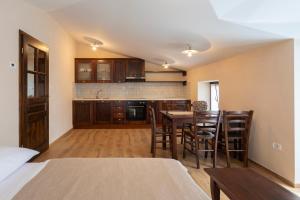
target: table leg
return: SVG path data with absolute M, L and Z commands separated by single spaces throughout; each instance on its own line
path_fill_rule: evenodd
M 162 126 L 164 133 L 166 133 L 167 127 L 166 123 L 167 123 L 166 119 L 163 114 L 162 121 Z M 166 135 L 164 134 L 162 139 L 163 141 L 162 146 L 163 144 L 163 148 L 165 151 L 166 147 Z
M 216 182 L 211 178 L 210 179 L 210 184 L 211 192 L 212 200 L 220 200 L 220 190 Z
M 178 159 L 177 150 L 177 122 L 174 118 L 172 121 L 172 158 L 177 160 Z

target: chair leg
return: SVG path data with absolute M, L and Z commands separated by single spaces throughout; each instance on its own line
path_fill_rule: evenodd
M 227 133 L 225 133 L 225 144 L 226 152 L 227 166 L 228 167 L 230 168 L 231 167 L 230 160 L 229 146 L 228 137 Z
M 201 168 L 200 167 L 200 160 L 199 162 L 200 152 L 198 150 L 199 143 L 198 139 L 195 139 L 195 147 L 196 145 L 195 151 L 196 159 L 197 169 Z
M 235 139 L 233 140 L 234 146 L 234 150 L 236 150 L 238 149 L 238 146 L 237 141 L 238 143 L 237 139 Z M 237 156 L 238 153 L 235 151 L 233 153 L 233 157 L 236 158 L 238 158 L 238 154 Z
M 151 154 L 153 154 L 153 147 L 154 139 L 153 134 L 151 134 Z
M 244 167 L 248 167 L 248 145 L 247 141 L 245 141 L 244 146 L 244 153 L 243 151 L 244 154 L 243 155 Z
M 155 158 L 156 156 L 156 137 L 154 137 L 153 144 L 153 150 L 152 157 Z
M 208 150 L 207 152 L 208 148 L 208 140 L 205 139 L 204 141 L 205 145 L 205 159 L 207 159 L 208 155 Z
M 213 168 L 216 168 L 217 160 L 217 149 L 218 151 L 217 146 L 217 142 L 213 142 L 213 153 L 212 151 L 213 157 Z
M 182 136 L 183 140 L 183 158 L 187 157 L 186 156 L 186 140 L 185 135 Z
M 184 132 L 184 128 L 182 128 L 181 143 L 182 145 L 183 143 Z

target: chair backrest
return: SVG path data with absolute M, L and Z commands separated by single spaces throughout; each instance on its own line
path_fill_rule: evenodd
M 197 131 L 203 131 L 210 132 L 214 134 L 215 134 L 216 139 L 218 137 L 220 125 L 221 113 L 220 111 L 194 111 L 193 118 L 194 133 L 195 135 Z
M 239 132 L 245 135 L 242 136 L 244 137 L 248 140 L 249 138 L 250 131 L 252 120 L 253 115 L 253 111 L 251 110 L 249 111 L 223 111 L 223 118 L 225 134 L 229 135 L 227 134 L 230 132 Z
M 208 105 L 206 101 L 195 101 L 192 103 L 193 111 L 201 112 L 199 111 L 207 111 L 208 107 Z
M 156 120 L 154 108 L 151 106 L 149 106 L 149 112 L 151 125 L 151 129 L 153 134 L 155 133 L 156 129 Z

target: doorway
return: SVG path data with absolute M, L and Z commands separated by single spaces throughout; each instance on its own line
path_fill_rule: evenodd
M 19 62 L 20 67 L 19 72 L 19 105 L 20 115 L 19 146 L 36 150 L 42 152 L 49 148 L 49 51 L 48 46 L 22 31 L 20 31 L 19 34 L 20 49 Z
M 208 108 L 209 110 L 213 110 L 215 111 L 219 110 L 219 81 L 199 81 L 198 84 L 197 93 L 198 97 L 198 101 L 203 101 L 207 102 Z

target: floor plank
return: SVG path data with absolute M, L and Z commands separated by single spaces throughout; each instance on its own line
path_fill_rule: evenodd
M 39 162 L 55 158 L 78 157 L 151 157 L 150 148 L 150 129 L 76 129 L 78 130 L 73 130 L 63 136 L 54 142 L 47 151 L 34 160 L 34 162 Z M 178 144 L 179 160 L 188 168 L 189 172 L 198 185 L 206 192 L 210 195 L 209 182 L 209 176 L 204 172 L 203 168 L 212 167 L 212 163 L 210 158 L 206 159 L 202 158 L 200 165 L 201 169 L 196 169 L 195 160 L 194 156 L 188 153 L 186 159 L 182 159 L 182 145 Z M 287 188 L 300 196 L 300 188 L 291 188 L 267 171 L 254 164 L 250 164 L 249 166 L 259 173 L 269 178 Z M 170 158 L 171 155 L 169 150 L 163 150 L 160 148 L 157 152 L 157 157 Z M 225 167 L 226 165 L 224 157 L 219 157 L 217 165 L 219 167 Z M 233 160 L 233 166 L 238 167 L 243 165 L 238 161 Z M 224 200 L 228 199 L 223 193 L 220 198 Z

